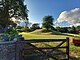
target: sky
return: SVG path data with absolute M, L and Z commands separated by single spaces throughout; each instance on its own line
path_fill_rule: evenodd
M 29 11 L 28 14 L 29 22 L 33 23 L 37 23 L 41 24 L 42 22 L 43 17 L 46 16 L 50 15 L 53 16 L 54 20 L 53 22 L 55 25 L 56 26 L 63 26 L 63 27 L 67 26 L 76 25 L 80 25 L 80 0 L 25 0 L 24 4 L 25 3 L 26 4 Z

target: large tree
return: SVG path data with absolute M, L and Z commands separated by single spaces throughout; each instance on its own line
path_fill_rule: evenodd
M 26 5 L 24 5 L 24 0 L 0 0 L 0 26 L 1 24 L 4 28 L 5 27 L 9 25 L 13 25 L 14 23 L 15 22 L 11 21 L 11 18 L 14 17 L 14 18 L 24 20 L 22 19 L 27 20 L 29 19 L 27 17 L 29 16 L 27 15 L 28 11 Z
M 47 29 L 48 31 L 52 29 L 53 29 L 53 20 L 54 20 L 52 16 L 44 16 L 43 19 L 42 27 Z

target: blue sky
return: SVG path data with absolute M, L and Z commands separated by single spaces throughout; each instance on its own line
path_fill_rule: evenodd
M 30 22 L 35 23 L 40 23 L 41 24 L 42 23 L 42 19 L 43 17 L 48 15 L 52 15 L 54 19 L 54 22 L 57 21 L 58 18 L 60 14 L 64 11 L 69 11 L 76 8 L 80 8 L 80 0 L 25 0 L 25 4 L 27 4 L 27 8 L 29 9 L 28 17 Z M 59 24 L 59 25 L 63 26 L 67 26 L 70 24 L 66 22 L 62 22 L 60 23 Z M 57 23 L 54 24 L 57 25 Z

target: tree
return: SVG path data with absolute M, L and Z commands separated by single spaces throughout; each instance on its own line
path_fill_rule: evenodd
M 76 33 L 79 34 L 80 34 L 80 26 L 77 26 L 76 29 Z
M 76 29 L 78 31 L 80 31 L 80 26 L 77 26 Z
M 47 31 L 51 30 L 53 26 L 53 20 L 54 20 L 52 16 L 44 16 L 43 19 L 42 27 L 47 29 Z
M 28 20 L 27 16 L 28 18 L 28 13 L 27 15 L 28 11 L 26 5 L 24 5 L 24 0 L 0 0 L 0 24 L 4 27 L 9 26 L 7 25 L 11 25 L 15 22 L 11 21 L 12 16 L 13 17 L 16 19 L 20 19 L 23 20 L 21 19 Z M 5 23 L 5 21 L 6 21 L 6 22 Z M 2 24 L 2 22 L 3 22 L 3 23 Z M 13 23 L 10 23 L 11 22 Z
M 37 29 L 41 29 L 40 28 L 38 23 L 34 23 L 30 28 L 32 32 L 33 31 Z
M 76 33 L 76 29 L 73 25 L 72 27 L 72 32 L 75 33 Z

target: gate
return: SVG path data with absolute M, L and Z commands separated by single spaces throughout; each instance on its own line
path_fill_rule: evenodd
M 69 38 L 66 38 L 66 39 L 32 39 L 32 40 L 22 40 L 20 42 L 22 45 L 21 45 L 21 50 L 20 50 L 20 60 L 69 60 Z M 46 44 L 46 43 L 49 43 L 50 42 L 54 44 L 51 44 L 51 46 L 49 44 Z M 40 47 L 40 45 L 42 45 L 45 44 L 45 46 Z M 55 43 L 57 44 L 56 46 L 52 46 L 55 45 Z M 63 58 L 65 54 L 65 58 Z M 39 43 L 42 43 L 42 44 L 39 44 Z M 61 48 L 62 50 L 60 50 Z M 57 52 L 59 52 L 58 54 Z M 56 56 L 58 56 L 57 58 Z M 54 42 L 56 42 L 54 43 Z M 58 55 L 59 55 L 59 56 Z M 62 57 L 62 58 L 61 58 Z

